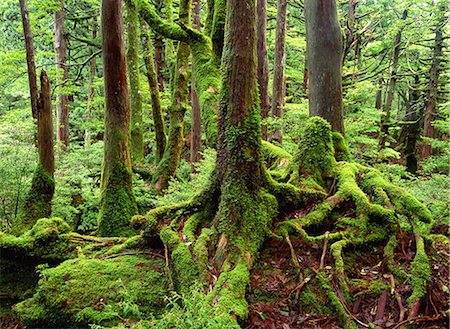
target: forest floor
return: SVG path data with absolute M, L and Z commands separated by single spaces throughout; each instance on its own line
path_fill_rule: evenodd
M 342 328 L 337 315 L 316 314 L 310 311 L 311 307 L 306 299 L 308 295 L 302 293 L 309 285 L 313 285 L 314 273 L 306 278 L 298 274 L 312 269 L 318 270 L 323 252 L 322 246 L 317 245 L 312 247 L 295 238 L 291 238 L 300 266 L 299 270 L 292 266 L 291 255 L 286 243 L 273 240 L 268 241 L 264 246 L 261 256 L 251 274 L 250 291 L 247 298 L 249 302 L 249 316 L 245 329 L 264 328 L 273 329 L 277 328 L 290 329 Z M 374 323 L 377 317 L 381 319 L 381 328 L 397 329 L 402 327 L 398 320 L 400 315 L 400 307 L 394 295 L 401 296 L 402 306 L 406 308 L 406 300 L 410 293 L 410 284 L 395 282 L 387 269 L 381 248 L 374 252 L 373 250 L 357 251 L 346 250 L 344 258 L 349 264 L 346 273 L 351 282 L 356 283 L 350 287 L 350 294 L 355 297 L 353 304 L 344 306 L 351 317 L 365 324 Z M 449 271 L 449 256 L 447 247 L 434 243 L 434 252 L 430 252 L 430 263 L 432 271 L 432 279 L 428 287 L 427 299 L 422 301 L 419 318 L 412 321 L 416 328 L 448 328 L 448 320 L 444 318 L 448 308 L 448 292 L 444 292 L 442 287 L 449 287 L 450 282 Z M 413 239 L 405 235 L 399 239 L 399 247 L 396 251 L 396 261 L 408 263 L 414 256 L 414 246 L 407 242 Z M 334 269 L 334 261 L 330 253 L 326 251 L 323 271 L 333 277 L 331 283 L 338 296 L 342 294 L 339 290 Z M 385 291 L 369 292 L 370 282 L 385 282 Z M 435 233 L 447 234 L 447 226 L 443 225 L 435 229 Z M 330 303 L 326 300 L 321 300 L 322 306 Z M 378 316 L 378 308 L 385 308 Z M 358 324 L 358 328 L 365 328 L 365 325 Z M 318 289 L 316 284 L 312 290 Z
M 249 317 L 243 328 L 248 329 L 264 328 L 271 329 L 317 329 L 321 328 L 332 329 L 342 328 L 338 315 L 317 314 L 310 310 L 315 302 L 329 307 L 329 302 L 326 298 L 315 300 L 307 300 L 309 295 L 304 291 L 308 290 L 320 297 L 320 286 L 314 280 L 315 270 L 319 270 L 321 257 L 325 254 L 323 271 L 333 278 L 331 284 L 338 296 L 342 294 L 339 290 L 334 271 L 334 260 L 328 250 L 324 254 L 322 245 L 309 245 L 292 236 L 291 240 L 301 268 L 295 268 L 292 263 L 290 250 L 285 243 L 271 239 L 264 244 L 260 257 L 252 270 L 250 286 L 247 296 L 249 304 Z M 398 302 L 394 296 L 400 296 L 406 311 L 406 300 L 411 292 L 409 283 L 393 282 L 384 260 L 382 249 L 377 250 L 347 250 L 344 257 L 348 265 L 346 273 L 351 283 L 349 292 L 354 298 L 353 305 L 344 305 L 347 312 L 354 318 L 365 324 L 374 323 L 377 317 L 382 319 L 380 328 L 402 329 L 399 322 L 400 310 Z M 429 249 L 432 279 L 428 287 L 428 293 L 420 308 L 420 317 L 413 321 L 415 328 L 429 329 L 448 328 L 448 323 L 445 317 L 448 306 L 448 292 L 443 291 L 442 287 L 450 287 L 449 256 L 447 247 L 436 243 Z M 412 241 L 412 237 L 406 235 L 399 237 L 399 247 L 395 252 L 397 263 L 409 264 L 414 256 L 415 247 L 406 241 Z M 5 313 L 0 316 L 1 329 L 20 329 L 25 328 L 18 319 Z M 435 233 L 446 234 L 447 226 L 443 224 L 435 229 Z M 378 282 L 379 288 L 375 292 L 370 289 L 371 282 Z M 385 308 L 380 316 L 378 308 Z M 366 328 L 363 324 L 357 328 Z

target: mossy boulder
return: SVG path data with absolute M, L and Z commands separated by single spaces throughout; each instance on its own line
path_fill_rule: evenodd
M 16 305 L 14 309 L 25 324 L 33 326 L 54 326 L 75 327 L 86 326 L 90 324 L 97 324 L 105 326 L 112 326 L 121 323 L 138 321 L 143 317 L 147 317 L 160 313 L 164 302 L 164 297 L 167 293 L 168 284 L 164 270 L 164 262 L 160 260 L 148 259 L 139 255 L 125 255 L 106 259 L 92 259 L 78 258 L 66 261 L 56 267 L 43 270 L 40 274 L 40 279 L 34 296 Z

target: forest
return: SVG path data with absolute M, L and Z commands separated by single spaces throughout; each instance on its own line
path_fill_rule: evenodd
M 448 328 L 450 313 L 450 59 L 450 3 L 444 0 L 0 0 L 0 160 L 0 326 L 6 329 L 41 328 L 192 329 L 255 328 L 284 329 L 304 328 L 357 329 Z

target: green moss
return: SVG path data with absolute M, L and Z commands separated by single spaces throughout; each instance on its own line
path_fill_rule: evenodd
M 51 214 L 51 201 L 53 197 L 55 186 L 54 178 L 45 171 L 39 164 L 33 176 L 31 188 L 25 201 L 25 214 L 23 220 L 24 228 L 30 228 L 39 218 L 48 218 Z M 19 234 L 19 230 L 16 229 Z
M 331 128 L 330 123 L 319 117 L 310 117 L 306 123 L 299 146 L 298 152 L 295 157 L 295 161 L 298 165 L 301 173 L 305 173 L 308 175 L 312 175 L 316 181 L 322 183 L 323 181 L 323 175 L 332 175 L 336 162 L 334 155 L 335 152 L 333 144 Z
M 104 236 L 130 236 L 136 233 L 133 229 L 130 224 L 132 216 L 138 213 L 136 204 L 132 188 L 131 170 L 118 163 L 112 168 L 112 172 L 108 174 L 108 179 L 102 188 L 102 195 L 100 205 L 99 223 L 97 235 Z
M 128 38 L 127 51 L 127 68 L 130 90 L 130 143 L 130 150 L 131 156 L 134 162 L 143 162 L 144 158 L 143 127 L 142 110 L 142 98 L 140 88 L 139 55 L 138 37 L 139 19 L 138 13 L 134 5 L 127 1 L 127 17 L 127 34 Z
M 287 165 L 293 158 L 291 154 L 286 151 L 282 148 L 271 143 L 263 140 L 261 146 L 261 155 L 263 160 L 267 163 L 272 164 L 272 167 L 282 168 L 287 166 Z
M 332 133 L 332 137 L 335 153 L 336 162 L 337 161 L 351 161 L 352 159 L 351 155 L 350 154 L 348 145 L 344 137 L 341 133 L 335 131 L 333 132 Z
M 250 276 L 248 267 L 245 261 L 241 260 L 232 271 L 221 273 L 222 278 L 221 283 L 222 289 L 220 290 L 219 297 L 215 310 L 215 314 L 226 314 L 235 315 L 244 321 L 248 316 L 248 304 L 245 298 L 245 294 L 248 283 L 249 285 Z
M 34 226 L 19 237 L 6 234 L 0 232 L 0 249 L 4 252 L 24 254 L 32 257 L 36 257 L 45 259 L 62 260 L 74 257 L 76 250 L 75 246 L 70 244 L 68 240 L 68 234 L 71 230 L 70 226 L 60 218 L 43 218 L 38 220 Z
M 330 308 L 328 298 L 325 293 L 322 289 L 318 289 L 320 286 L 318 278 L 314 278 L 305 288 L 303 292 L 300 295 L 299 300 L 303 309 L 305 313 L 313 313 L 321 315 L 323 314 L 328 315 L 332 315 L 335 313 L 334 309 Z
M 416 299 L 419 299 L 425 296 L 427 291 L 426 287 L 431 277 L 431 271 L 429 263 L 428 257 L 425 251 L 424 241 L 422 237 L 418 237 L 416 240 L 416 254 L 411 264 L 411 275 L 410 279 L 412 288 L 412 293 L 408 300 L 411 305 Z
M 330 285 L 329 280 L 324 274 L 318 272 L 317 277 L 321 285 L 321 287 L 328 297 L 328 301 L 332 306 L 340 315 L 342 320 L 341 321 L 344 328 L 353 329 L 357 329 L 356 324 L 352 320 L 341 303 L 338 297 Z
M 125 319 L 140 319 L 141 317 L 159 313 L 166 293 L 167 282 L 163 270 L 163 261 L 149 260 L 143 257 L 133 256 L 123 256 L 104 260 L 94 259 L 80 259 L 68 260 L 54 268 L 43 270 L 34 296 L 16 305 L 15 310 L 26 325 L 52 325 L 72 327 L 84 326 L 88 324 L 114 325 Z
M 208 249 L 208 244 L 210 240 L 214 230 L 207 228 L 203 228 L 201 233 L 194 245 L 194 252 L 196 259 L 195 261 L 198 269 L 199 277 L 201 278 L 205 278 L 207 273 L 207 268 L 209 256 Z
M 395 234 L 393 234 L 389 239 L 384 249 L 384 255 L 387 259 L 387 265 L 389 270 L 397 277 L 402 279 L 406 279 L 407 275 L 405 271 L 397 265 L 395 264 L 394 257 L 395 259 L 394 252 L 397 245 L 397 239 Z
M 167 246 L 171 251 L 171 264 L 173 271 L 177 292 L 188 293 L 193 284 L 198 278 L 198 272 L 191 253 L 188 246 L 183 242 L 176 232 L 172 230 L 168 227 L 164 227 L 160 233 L 160 237 L 166 247 Z

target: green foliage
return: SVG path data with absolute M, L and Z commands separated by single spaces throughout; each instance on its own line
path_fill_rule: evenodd
M 84 146 L 72 145 L 70 152 L 63 154 L 57 158 L 55 175 L 56 187 L 57 185 L 53 202 L 53 216 L 64 218 L 74 229 L 83 232 L 93 231 L 97 226 L 98 206 L 100 198 L 99 184 L 100 186 L 101 165 L 103 153 L 103 142 L 98 142 Z
M 0 230 L 6 232 L 22 218 L 24 214 L 24 209 L 23 205 L 29 189 L 33 172 L 36 167 L 36 151 L 33 144 L 34 136 L 33 137 L 34 126 L 29 110 L 13 109 L 5 113 L 0 112 L 0 119 L 2 123 L 0 126 Z
M 163 261 L 147 259 L 140 256 L 122 256 L 103 260 L 78 258 L 66 261 L 56 267 L 40 271 L 40 279 L 34 296 L 16 305 L 15 310 L 19 315 L 22 321 L 30 325 L 84 326 L 88 324 L 98 324 L 112 326 L 125 320 L 131 321 L 158 314 L 163 304 L 167 284 L 163 269 L 164 265 Z
M 144 326 L 146 328 L 158 328 L 163 329 L 167 328 L 188 329 L 225 329 L 241 328 L 236 323 L 227 313 L 217 313 L 214 308 L 212 308 L 208 297 L 200 287 L 194 285 L 194 286 L 189 294 L 183 295 L 174 294 L 171 298 L 168 299 L 168 309 L 159 320 L 154 320 L 150 327 Z
M 157 196 L 155 200 L 155 207 L 170 205 L 189 200 L 196 194 L 205 187 L 215 166 L 216 151 L 212 149 L 206 149 L 202 154 L 203 158 L 196 166 L 197 173 L 192 174 L 190 180 L 182 180 L 172 179 L 167 192 L 163 195 Z M 183 166 L 181 166 L 182 171 Z

